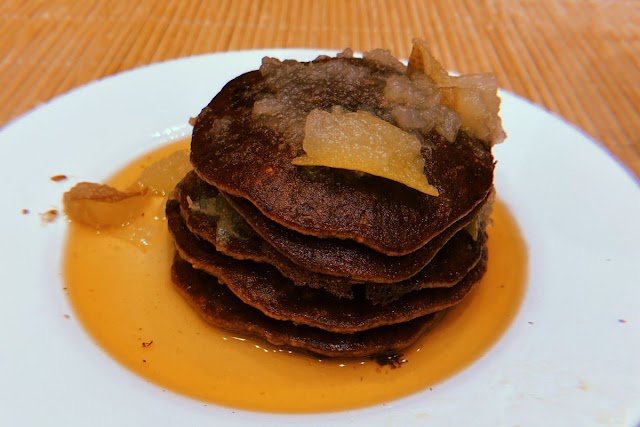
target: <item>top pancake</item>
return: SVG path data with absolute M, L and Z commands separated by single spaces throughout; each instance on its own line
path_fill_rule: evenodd
M 366 174 L 321 167 L 304 167 L 291 165 L 292 159 L 303 153 L 302 145 L 305 116 L 314 108 L 326 110 L 338 105 L 349 111 L 366 111 L 392 123 L 389 108 L 382 95 L 388 77 L 403 73 L 397 68 L 358 58 L 324 58 L 308 63 L 286 61 L 282 64 L 267 62 L 260 71 L 249 72 L 229 82 L 197 118 L 193 133 L 191 159 L 197 174 L 205 181 L 232 195 L 247 199 L 270 219 L 298 232 L 315 236 L 353 239 L 387 255 L 402 255 L 415 251 L 467 213 L 485 198 L 491 188 L 493 176 L 493 157 L 482 142 L 460 132 L 456 141 L 450 144 L 435 132 L 415 135 L 421 140 L 426 176 L 441 194 L 437 197 L 426 195 L 396 182 Z M 284 96 L 287 105 L 284 112 L 266 117 L 253 115 L 254 103 L 271 96 Z

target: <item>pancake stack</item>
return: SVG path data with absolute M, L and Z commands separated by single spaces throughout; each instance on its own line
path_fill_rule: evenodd
M 278 346 L 291 347 L 330 357 L 358 357 L 395 354 L 413 343 L 442 316 L 446 309 L 460 302 L 479 282 L 487 267 L 485 223 L 491 205 L 494 162 L 490 140 L 478 138 L 471 128 L 465 128 L 465 116 L 446 106 L 446 94 L 429 101 L 443 119 L 413 127 L 400 113 L 412 109 L 422 114 L 422 104 L 409 101 L 426 93 L 420 82 L 427 78 L 424 52 L 417 50 L 407 68 L 384 51 L 373 51 L 355 59 L 348 50 L 334 58 L 324 57 L 305 63 L 265 58 L 261 68 L 230 81 L 195 119 L 190 158 L 194 169 L 178 184 L 166 206 L 169 228 L 177 250 L 171 276 L 178 290 L 208 322 L 238 334 L 256 336 Z M 305 121 L 312 110 L 365 112 L 419 138 L 425 175 L 439 195 L 426 194 L 404 184 L 370 173 L 324 166 L 298 166 L 292 160 L 304 154 Z M 389 95 L 389 82 L 403 79 L 419 89 L 405 96 Z M 457 122 L 454 133 L 445 125 Z

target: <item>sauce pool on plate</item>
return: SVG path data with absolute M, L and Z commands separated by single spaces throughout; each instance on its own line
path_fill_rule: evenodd
M 497 200 L 492 215 L 493 225 L 487 228 L 489 257 L 488 270 L 482 281 L 463 302 L 450 309 L 438 324 L 391 363 L 385 365 L 371 359 L 323 359 L 275 347 L 259 341 L 214 328 L 200 318 L 174 288 L 169 276 L 173 250 L 164 219 L 164 197 L 155 197 L 140 216 L 126 227 L 99 231 L 76 223 L 70 224 L 64 264 L 65 285 L 75 313 L 92 338 L 109 354 L 132 372 L 161 387 L 205 402 L 258 411 L 299 413 L 345 410 L 381 403 L 427 389 L 459 372 L 479 358 L 498 340 L 513 319 L 524 295 L 527 267 L 526 248 L 515 221 L 504 204 Z M 117 188 L 127 188 L 151 164 L 189 146 L 189 141 L 181 141 L 160 148 L 136 160 L 117 173 L 108 183 Z

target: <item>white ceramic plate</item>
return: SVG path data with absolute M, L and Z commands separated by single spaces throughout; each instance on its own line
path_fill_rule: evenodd
M 323 51 L 277 50 L 224 53 L 188 58 L 145 67 L 94 82 L 59 97 L 6 126 L 0 133 L 0 174 L 3 191 L 0 230 L 0 425 L 217 425 L 522 425 L 638 425 L 640 418 L 640 193 L 637 182 L 595 142 L 562 120 L 509 93 L 502 93 L 504 126 L 510 138 L 497 148 L 496 188 L 519 222 L 529 249 L 530 266 L 527 293 L 520 312 L 502 339 L 473 365 L 429 391 L 361 410 L 315 415 L 283 415 L 248 412 L 209 405 L 165 391 L 130 373 L 98 348 L 75 319 L 62 317 L 73 312 L 62 290 L 60 267 L 66 225 L 64 219 L 42 226 L 37 213 L 61 206 L 61 192 L 78 180 L 100 181 L 134 158 L 160 144 L 189 134 L 187 118 L 196 115 L 225 82 L 245 71 L 257 68 L 263 55 L 310 60 Z M 71 177 L 69 184 L 53 183 L 49 178 L 61 172 Z M 32 214 L 20 214 L 24 207 Z

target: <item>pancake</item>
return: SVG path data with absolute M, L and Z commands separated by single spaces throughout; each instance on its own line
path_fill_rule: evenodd
M 180 257 L 193 265 L 193 267 L 214 276 L 223 283 L 243 302 L 262 311 L 265 315 L 280 320 L 292 321 L 297 324 L 303 324 L 333 332 L 346 333 L 357 332 L 381 326 L 404 322 L 441 310 L 457 303 L 469 292 L 482 276 L 486 268 L 486 255 L 482 256 L 478 263 L 458 285 L 446 288 L 417 290 L 383 306 L 373 304 L 365 299 L 342 300 L 322 290 L 296 286 L 289 280 L 267 264 L 236 260 L 218 253 L 209 243 L 198 239 L 190 233 L 181 216 L 178 201 L 173 201 L 167 204 L 167 216 L 170 230 Z
M 369 283 L 363 287 L 365 298 L 375 304 L 386 304 L 395 300 L 410 292 L 423 289 L 445 288 L 457 285 L 465 276 L 481 262 L 486 262 L 486 248 L 485 244 L 487 237 L 486 232 L 480 232 L 475 241 L 466 230 L 461 230 L 454 235 L 425 268 L 409 279 L 396 283 Z M 479 227 L 484 230 L 484 223 Z
M 292 347 L 329 357 L 362 357 L 394 354 L 406 348 L 414 342 L 433 325 L 444 312 L 441 312 L 415 319 L 405 323 L 372 329 L 362 332 L 350 334 L 338 334 L 311 327 L 273 319 L 264 315 L 258 310 L 241 302 L 226 286 L 219 284 L 215 278 L 201 271 L 194 269 L 190 264 L 176 256 L 172 266 L 172 280 L 178 290 L 195 310 L 209 323 L 232 332 L 258 337 L 276 346 Z
M 295 284 L 324 289 L 333 294 L 345 298 L 353 298 L 352 285 L 359 282 L 346 278 L 334 277 L 312 272 L 296 265 L 254 234 L 244 232 L 242 236 L 234 236 L 230 232 L 223 233 L 226 238 L 221 238 L 217 218 L 193 208 L 202 200 L 210 200 L 219 196 L 217 189 L 202 182 L 191 172 L 177 185 L 174 195 L 179 201 L 182 215 L 190 231 L 199 237 L 213 244 L 219 252 L 237 259 L 248 259 L 272 264 L 286 277 L 292 280 Z M 484 234 L 480 233 L 479 239 L 473 240 L 467 231 L 462 230 L 457 232 L 435 256 L 427 266 L 410 278 L 390 285 L 378 285 L 368 282 L 363 290 L 368 299 L 375 303 L 389 302 L 407 293 L 417 289 L 453 286 L 475 265 L 480 258 L 484 241 Z
M 195 119 L 190 159 L 194 169 L 178 184 L 166 207 L 169 229 L 177 252 L 171 274 L 178 289 L 208 322 L 230 330 L 260 337 L 276 345 L 290 346 L 328 356 L 354 357 L 387 354 L 406 348 L 452 306 L 463 300 L 481 280 L 487 267 L 485 223 L 493 198 L 493 144 L 505 139 L 498 114 L 497 84 L 491 75 L 450 76 L 430 54 L 426 42 L 416 41 L 407 67 L 385 52 L 376 50 L 356 59 L 347 53 L 303 63 L 265 58 L 259 70 L 246 73 L 228 82 Z
M 484 209 L 484 200 L 462 218 L 444 230 L 422 247 L 412 253 L 402 256 L 389 256 L 351 240 L 343 240 L 304 235 L 284 227 L 263 215 L 250 203 L 244 199 L 233 197 L 226 197 L 232 206 L 249 224 L 259 235 L 300 268 L 329 276 L 345 277 L 355 282 L 396 283 L 408 279 L 416 274 L 426 266 L 453 235 L 472 221 Z
M 315 237 L 301 234 L 281 226 L 265 217 L 252 205 L 241 198 L 227 197 L 231 205 L 268 244 L 250 232 L 241 224 L 234 220 L 234 223 L 244 230 L 242 239 L 220 239 L 216 238 L 217 228 L 211 217 L 201 212 L 186 213 L 193 201 L 216 198 L 220 193 L 216 188 L 201 181 L 195 173 L 189 173 L 176 187 L 176 196 L 180 199 L 183 212 L 193 232 L 216 245 L 219 251 L 235 258 L 269 262 L 279 267 L 283 273 L 289 277 L 296 275 L 299 281 L 304 281 L 300 271 L 317 273 L 322 275 L 346 278 L 348 282 L 396 283 L 410 278 L 424 268 L 451 237 L 477 216 L 484 207 L 486 200 L 419 250 L 401 257 L 390 257 L 353 241 Z M 326 283 L 329 287 L 329 280 L 321 277 L 315 277 L 313 283 Z
M 191 158 L 195 171 L 203 180 L 224 192 L 247 200 L 269 219 L 295 232 L 320 237 L 351 239 L 385 254 L 400 256 L 416 251 L 466 215 L 486 198 L 492 185 L 494 163 L 490 148 L 461 130 L 452 144 L 434 131 L 426 133 L 414 132 L 422 144 L 422 155 L 425 161 L 424 173 L 440 195 L 435 198 L 396 182 L 366 174 L 323 167 L 298 167 L 291 163 L 293 159 L 303 153 L 302 146 L 304 118 L 313 109 L 329 110 L 332 106 L 340 106 L 348 111 L 365 111 L 393 123 L 388 103 L 381 97 L 388 78 L 404 74 L 398 68 L 359 58 L 324 58 L 308 63 L 266 61 L 260 71 L 249 72 L 229 82 L 198 116 L 193 130 Z M 253 108 L 256 101 L 285 96 L 279 111 L 268 117 L 254 117 Z

